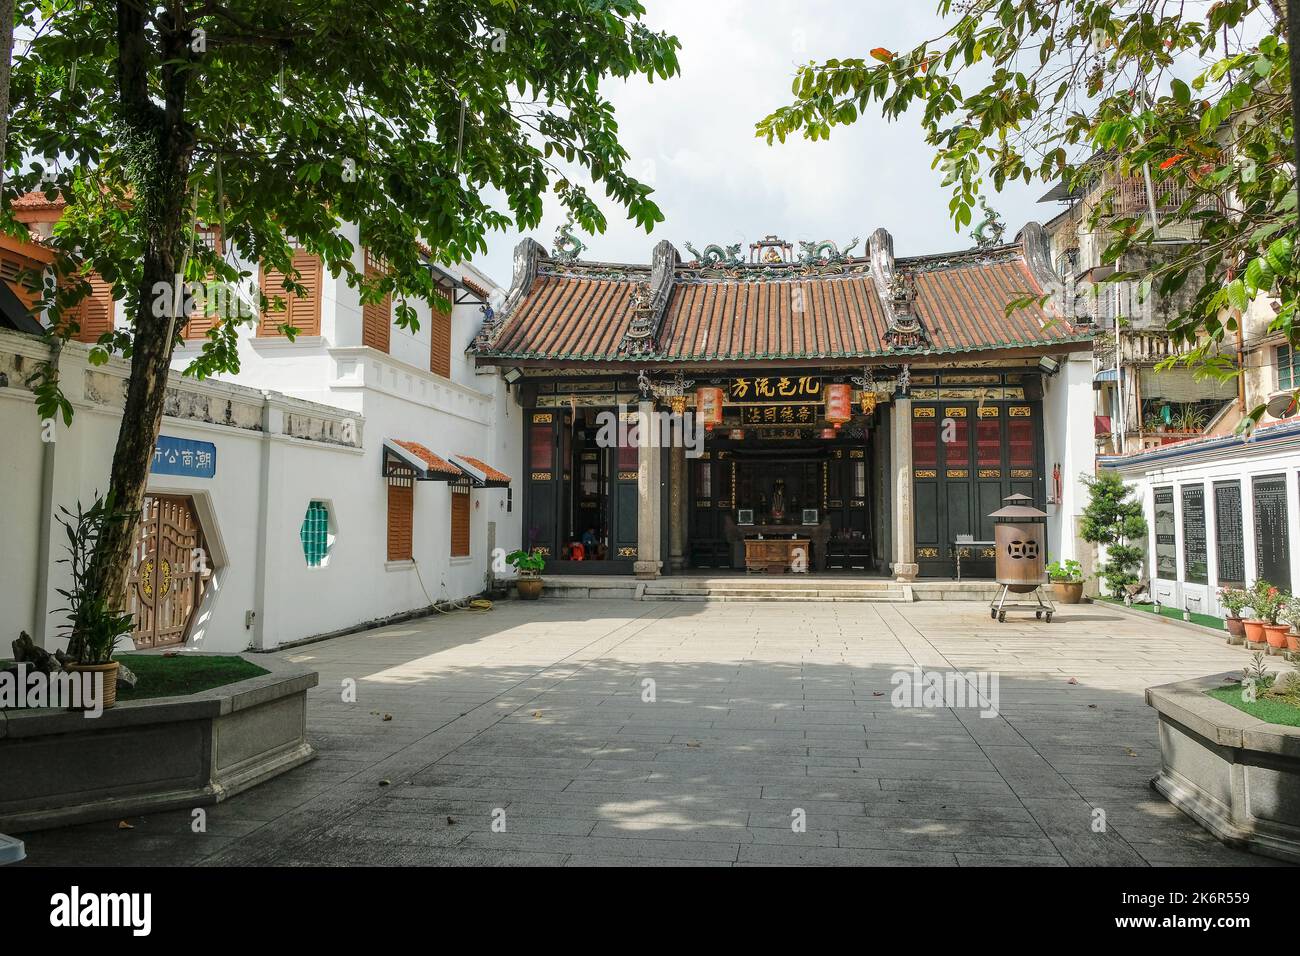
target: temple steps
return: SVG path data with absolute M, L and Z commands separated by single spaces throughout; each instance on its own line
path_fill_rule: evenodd
M 993 582 L 973 580 L 959 582 L 943 579 L 925 579 L 905 585 L 888 578 L 820 575 L 720 575 L 680 574 L 649 581 L 640 581 L 631 576 L 571 575 L 544 575 L 544 592 L 547 598 L 625 600 L 664 602 L 749 602 L 910 603 L 916 601 L 990 601 L 999 590 Z

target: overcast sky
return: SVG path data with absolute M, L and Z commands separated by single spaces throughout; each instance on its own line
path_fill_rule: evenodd
M 666 220 L 649 236 L 610 203 L 601 203 L 610 222 L 605 234 L 584 238 L 589 247 L 582 258 L 648 263 L 653 245 L 666 237 L 687 257 L 684 243 L 745 243 L 772 232 L 789 241 L 833 239 L 841 245 L 883 226 L 893 234 L 899 256 L 956 250 L 972 246 L 968 228 L 957 234 L 948 216 L 949 189 L 940 187 L 941 173 L 930 168 L 933 155 L 914 116 L 887 124 L 877 112 L 864 115 L 855 126 L 833 130 L 830 140 L 811 144 L 800 139 L 770 146 L 754 136 L 754 123 L 788 99 L 796 63 L 862 55 L 877 45 L 900 51 L 943 31 L 932 0 L 646 0 L 649 26 L 679 37 L 681 75 L 666 82 L 607 82 L 633 175 L 651 185 Z M 1008 237 L 1029 219 L 1045 221 L 1060 211 L 1058 205 L 1034 202 L 1047 188 L 1038 183 L 988 197 L 1008 223 Z M 501 285 L 509 287 L 512 251 L 521 234 L 510 232 L 491 236 L 489 254 L 475 262 Z M 563 214 L 552 199 L 541 227 L 530 234 L 549 249 Z

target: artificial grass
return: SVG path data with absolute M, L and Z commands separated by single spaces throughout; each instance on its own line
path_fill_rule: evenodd
M 1242 687 L 1237 684 L 1206 691 L 1208 695 L 1268 723 L 1300 727 L 1300 707 L 1283 701 L 1259 697 L 1253 702 L 1245 702 L 1242 697 Z
M 181 654 L 169 657 L 156 654 L 117 654 L 114 659 L 126 665 L 139 679 L 134 691 L 120 686 L 116 699 L 121 702 L 189 695 L 269 673 L 266 669 L 237 656 Z M 0 660 L 0 669 L 9 665 L 9 660 Z
M 1208 628 L 1224 632 L 1224 620 L 1218 617 L 1197 612 L 1190 612 L 1189 618 L 1192 622 Z M 1161 605 L 1160 616 L 1174 620 L 1183 620 L 1183 613 L 1182 609 Z M 1133 602 L 1132 608 L 1150 613 L 1154 613 L 1153 609 L 1154 605 L 1150 602 Z M 1123 606 L 1123 601 L 1110 596 L 1100 596 L 1095 599 L 1113 604 Z
M 192 694 L 269 673 L 266 669 L 237 656 L 227 656 L 184 654 L 168 657 L 156 654 L 118 654 L 114 658 L 127 666 L 139 679 L 135 690 L 119 687 L 117 700 L 132 701 Z

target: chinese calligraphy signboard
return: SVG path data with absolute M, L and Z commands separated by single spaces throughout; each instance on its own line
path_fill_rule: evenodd
M 786 404 L 784 405 L 746 405 L 741 411 L 743 425 L 813 425 L 818 417 L 816 406 L 806 404 Z
M 160 435 L 157 442 L 150 470 L 152 474 L 175 475 L 199 478 L 214 478 L 216 469 L 216 447 L 213 443 Z
M 823 388 L 821 379 L 816 376 L 761 376 L 736 378 L 731 380 L 727 389 L 727 402 L 741 404 L 764 404 L 769 403 L 792 404 L 820 404 L 823 400 Z

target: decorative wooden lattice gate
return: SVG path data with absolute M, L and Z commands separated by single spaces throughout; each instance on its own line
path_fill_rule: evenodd
M 190 497 L 146 495 L 133 548 L 133 565 L 128 584 L 128 597 L 135 624 L 133 637 L 138 647 L 153 647 L 184 643 L 188 635 L 190 624 L 202 597 L 208 560 L 201 527 Z

